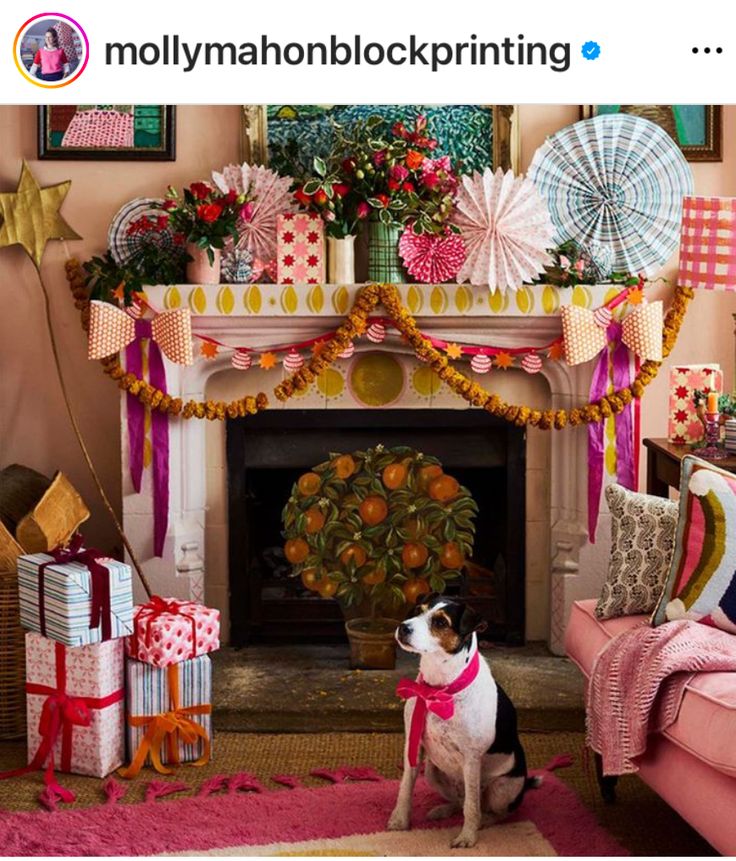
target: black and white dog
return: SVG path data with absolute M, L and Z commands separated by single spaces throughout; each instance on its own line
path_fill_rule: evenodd
M 434 594 L 425 598 L 411 618 L 399 625 L 395 636 L 403 649 L 420 655 L 420 674 L 416 682 L 405 681 L 399 684 L 398 694 L 407 698 L 404 715 L 406 738 L 403 775 L 396 804 L 388 823 L 389 830 L 409 829 L 413 788 L 418 774 L 418 749 L 420 744 L 424 751 L 426 780 L 447 801 L 430 812 L 430 819 L 446 818 L 462 810 L 464 818 L 463 829 L 452 842 L 452 848 L 471 847 L 476 843 L 478 828 L 499 821 L 518 807 L 527 789 L 538 785 L 540 779 L 528 777 L 525 755 L 517 733 L 516 711 L 510 699 L 494 679 L 488 664 L 478 651 L 477 634 L 487 626 L 476 611 L 463 603 Z

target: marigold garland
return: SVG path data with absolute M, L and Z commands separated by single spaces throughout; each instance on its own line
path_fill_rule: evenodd
M 202 401 L 189 400 L 185 402 L 180 398 L 175 398 L 133 374 L 125 372 L 117 356 L 99 360 L 104 372 L 118 382 L 119 387 L 138 399 L 142 404 L 172 416 L 180 416 L 185 419 L 194 418 L 213 420 L 221 420 L 252 415 L 267 408 L 269 402 L 264 392 L 229 402 L 212 400 Z M 85 277 L 78 259 L 69 259 L 65 265 L 66 275 L 74 300 L 75 306 L 81 313 L 83 329 L 87 332 L 89 323 L 89 296 L 85 284 Z
M 418 358 L 427 363 L 450 388 L 469 403 L 520 427 L 529 426 L 547 429 L 593 423 L 619 413 L 635 398 L 641 398 L 645 389 L 657 375 L 661 363 L 647 360 L 642 364 L 631 386 L 620 389 L 598 400 L 569 410 L 540 410 L 524 405 L 509 404 L 451 366 L 447 356 L 436 349 L 420 332 L 413 317 L 402 304 L 398 290 L 391 284 L 371 284 L 361 289 L 350 311 L 331 339 L 323 343 L 308 363 L 276 386 L 274 393 L 277 399 L 285 402 L 297 392 L 303 392 L 345 351 L 351 342 L 365 333 L 371 313 L 381 303 L 404 338 L 413 348 Z M 254 414 L 267 408 L 268 400 L 264 393 L 231 401 L 182 402 L 123 369 L 117 356 L 101 360 L 104 371 L 124 389 L 146 405 L 172 416 L 192 417 L 219 420 Z M 677 285 L 673 300 L 665 318 L 663 332 L 663 356 L 668 356 L 674 347 L 689 304 L 695 295 L 693 289 Z M 89 300 L 81 265 L 73 258 L 66 263 L 66 273 L 76 306 L 81 313 L 83 329 L 88 330 Z

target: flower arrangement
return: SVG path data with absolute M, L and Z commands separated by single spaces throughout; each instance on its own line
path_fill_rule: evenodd
M 443 592 L 449 580 L 458 578 L 472 550 L 477 506 L 467 490 L 453 477 L 445 473 L 437 459 L 407 447 L 385 448 L 380 445 L 365 451 L 331 455 L 329 460 L 300 476 L 283 511 L 286 559 L 292 564 L 292 575 L 300 577 L 305 587 L 323 597 L 336 597 L 345 608 L 370 604 L 371 616 L 387 615 L 415 603 L 424 593 Z
M 315 174 L 296 190 L 296 198 L 303 206 L 320 211 L 328 224 L 337 222 L 345 232 L 331 235 L 346 235 L 357 231 L 359 221 L 374 217 L 386 224 L 410 224 L 416 234 L 430 233 L 439 234 L 458 231 L 448 223 L 458 182 L 449 156 L 432 157 L 438 142 L 430 137 L 426 117 L 419 116 L 411 131 L 402 123 L 395 123 L 389 131 L 385 129 L 386 122 L 378 115 L 357 121 L 349 129 L 334 123 L 335 136 L 333 148 L 327 160 L 314 159 Z
M 224 193 L 204 182 L 195 182 L 185 189 L 181 198 L 174 187 L 169 186 L 162 208 L 166 211 L 170 226 L 175 232 L 184 236 L 186 242 L 196 245 L 199 249 L 206 250 L 210 265 L 214 263 L 214 249 L 223 249 L 227 239 L 238 240 L 237 224 L 239 219 L 247 221 L 252 214 L 252 200 L 245 194 L 238 194 L 234 189 Z
M 553 261 L 551 265 L 545 267 L 545 274 L 536 280 L 535 283 L 551 284 L 561 287 L 574 287 L 580 284 L 591 285 L 607 281 L 628 286 L 634 285 L 641 279 L 629 273 L 611 271 L 610 260 L 598 249 L 592 254 L 573 240 L 567 240 L 555 248 L 548 250 Z

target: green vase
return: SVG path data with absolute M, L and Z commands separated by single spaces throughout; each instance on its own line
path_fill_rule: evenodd
M 393 223 L 387 224 L 377 220 L 369 222 L 368 275 L 368 280 L 381 283 L 404 283 L 406 279 L 404 270 L 398 250 L 399 238 L 403 229 L 401 225 Z

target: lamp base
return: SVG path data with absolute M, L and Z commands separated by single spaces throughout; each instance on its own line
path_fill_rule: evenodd
M 729 454 L 725 449 L 712 445 L 709 445 L 694 449 L 692 453 L 701 458 L 709 460 L 720 460 L 728 458 Z

